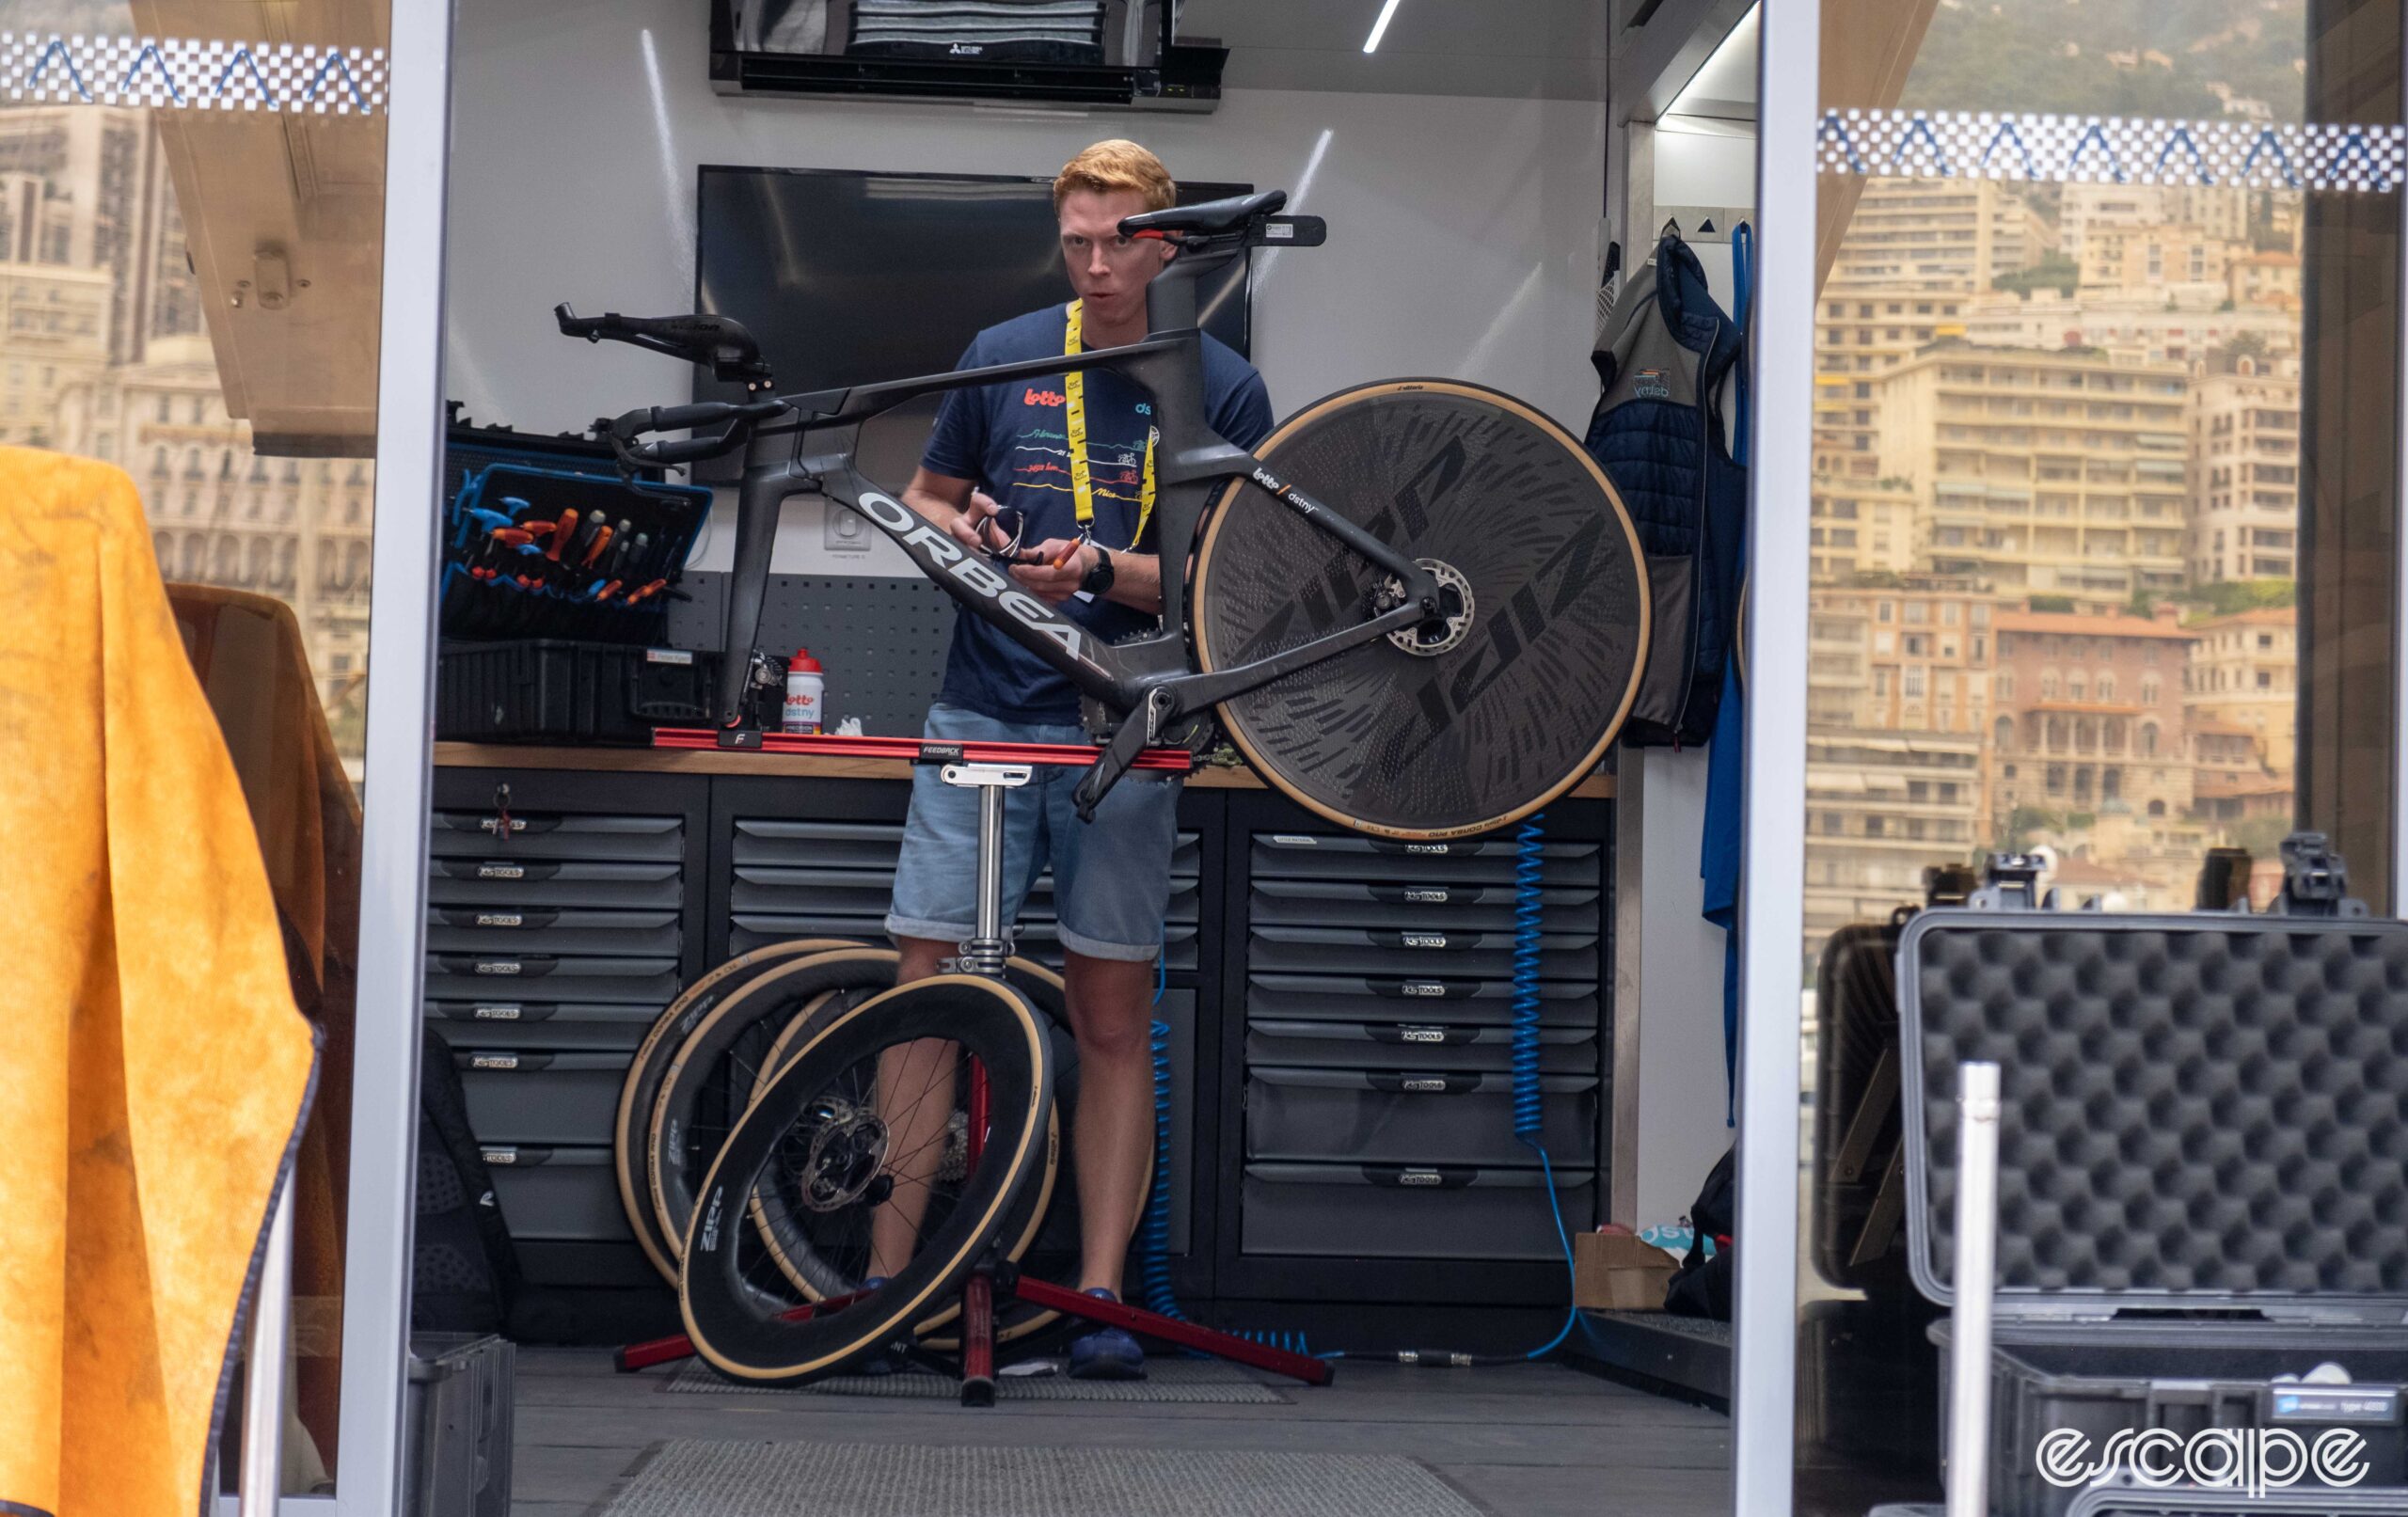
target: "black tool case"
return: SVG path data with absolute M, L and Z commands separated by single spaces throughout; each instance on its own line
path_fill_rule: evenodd
M 2288 1427 L 2310 1446 L 2329 1427 L 2363 1437 L 2366 1488 L 2408 1485 L 2401 1385 L 2408 1381 L 2408 924 L 2353 915 L 2119 915 L 2017 909 L 2027 888 L 1985 891 L 1969 908 L 1925 910 L 1900 932 L 1897 996 L 1903 1023 L 1909 1270 L 1919 1290 L 1941 1305 L 1952 1302 L 1959 1065 L 1996 1062 L 2002 1085 L 1989 1486 L 1994 1517 L 2063 1517 L 2079 1493 L 2042 1478 L 2036 1457 L 2042 1436 L 2064 1428 L 2088 1435 L 2094 1460 L 2118 1430 Z M 2350 1385 L 2293 1383 L 2325 1364 L 2347 1370 Z M 1948 1323 L 1930 1334 L 1946 1359 Z

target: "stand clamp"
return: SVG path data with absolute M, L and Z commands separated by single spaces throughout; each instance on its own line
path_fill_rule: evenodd
M 979 790 L 980 806 L 976 873 L 977 890 L 976 923 L 973 937 L 959 945 L 959 956 L 953 965 L 960 972 L 1001 979 L 1014 949 L 1009 927 L 1003 920 L 1004 867 L 1004 808 L 1006 791 L 1025 786 L 1032 778 L 1033 766 L 1025 764 L 996 764 L 961 761 L 943 764 L 941 774 L 945 784 Z

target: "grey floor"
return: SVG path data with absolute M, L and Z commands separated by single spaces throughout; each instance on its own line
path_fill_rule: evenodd
M 589 1517 L 647 1447 L 668 1438 L 1266 1450 L 1406 1455 L 1422 1461 L 1496 1517 L 1728 1517 L 1729 1422 L 1725 1417 L 1549 1365 L 1445 1372 L 1361 1364 L 1342 1367 L 1333 1386 L 1291 1389 L 1292 1405 L 1228 1405 L 1029 1402 L 974 1412 L 943 1403 L 822 1396 L 662 1394 L 669 1369 L 616 1376 L 604 1351 L 522 1348 L 518 1352 L 513 1517 Z

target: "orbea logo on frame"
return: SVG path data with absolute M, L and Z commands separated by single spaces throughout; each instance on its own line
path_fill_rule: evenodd
M 2041 1478 L 2059 1488 L 2082 1488 L 2116 1478 L 2148 1490 L 2180 1486 L 2243 1493 L 2255 1498 L 2306 1483 L 2342 1489 L 2359 1484 L 2369 1471 L 2363 1436 L 2339 1427 L 2319 1432 L 2312 1443 L 2289 1429 L 2219 1429 L 2203 1430 L 2186 1439 L 2167 1429 L 2120 1430 L 2097 1447 L 2088 1434 L 2064 1428 L 2042 1435 L 2034 1460 Z

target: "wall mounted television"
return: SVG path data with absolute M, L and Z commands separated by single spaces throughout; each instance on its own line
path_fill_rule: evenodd
M 696 311 L 735 317 L 756 337 L 784 393 L 798 393 L 950 371 L 978 330 L 1071 296 L 1060 255 L 1049 178 L 911 174 L 704 166 L 699 176 Z M 896 485 L 907 480 L 937 403 L 931 398 L 908 404 L 865 430 L 861 458 L 870 477 Z M 1199 292 L 1204 329 L 1244 355 L 1250 346 L 1247 265 L 1239 260 Z M 1182 204 L 1250 193 L 1250 183 L 1181 182 Z M 742 390 L 697 370 L 696 400 L 738 399 Z M 733 479 L 735 459 L 700 466 L 701 479 Z

